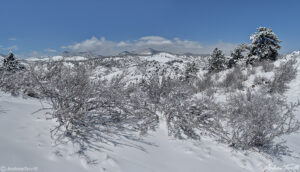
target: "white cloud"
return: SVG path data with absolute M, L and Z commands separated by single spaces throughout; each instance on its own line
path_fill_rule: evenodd
M 132 45 L 128 42 L 127 42 L 122 41 L 118 43 L 117 46 L 120 47 L 124 47 Z
M 18 46 L 16 45 L 11 45 L 13 46 L 5 47 L 1 46 L 0 49 L 5 51 L 14 50 L 18 50 Z
M 186 48 L 194 48 L 199 49 L 203 48 L 201 44 L 197 42 L 193 41 L 185 40 L 183 41 L 178 38 L 174 38 L 174 40 L 177 44 Z
M 12 37 L 7 40 L 11 41 L 16 41 L 17 39 L 13 37 Z
M 137 46 L 142 46 L 157 45 L 161 46 L 159 45 L 168 45 L 172 44 L 172 41 L 169 40 L 162 37 L 156 36 L 145 36 L 147 37 L 143 37 L 139 39 L 136 43 Z
M 45 52 L 52 53 L 56 53 L 57 51 L 57 50 L 49 48 L 48 48 L 44 50 Z
M 188 53 L 207 54 L 211 53 L 213 49 L 217 47 L 223 51 L 228 54 L 232 50 L 233 50 L 236 45 L 237 44 L 227 43 L 220 41 L 216 44 L 212 45 L 204 45 L 199 42 L 195 41 L 186 40 L 182 40 L 178 38 L 170 39 L 158 36 L 145 36 L 133 41 L 119 41 L 121 42 L 111 41 L 107 40 L 103 37 L 99 39 L 95 37 L 85 40 L 81 42 L 66 46 L 62 46 L 63 49 L 68 49 L 73 52 L 88 52 L 96 54 L 105 55 L 114 55 L 119 53 L 123 51 L 132 51 L 141 52 L 147 48 L 151 48 L 162 51 L 166 51 L 176 53 Z

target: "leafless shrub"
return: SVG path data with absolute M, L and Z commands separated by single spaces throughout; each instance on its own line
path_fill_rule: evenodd
M 267 89 L 272 93 L 277 93 L 281 94 L 285 92 L 288 88 L 288 83 L 294 79 L 296 78 L 297 72 L 297 66 L 295 66 L 296 62 L 298 62 L 294 59 L 292 59 L 285 62 L 281 63 L 279 67 L 277 69 L 276 67 L 274 78 L 272 82 L 268 85 Z
M 271 72 L 274 68 L 274 63 L 272 61 L 266 60 L 264 61 L 262 61 L 261 64 L 262 68 L 264 72 Z
M 251 66 L 248 66 L 247 69 L 247 76 L 254 75 L 256 72 L 256 68 Z
M 171 83 L 169 81 L 171 80 L 166 78 L 161 78 L 159 75 L 155 74 L 153 75 L 152 75 L 148 78 L 143 78 L 140 84 L 141 90 L 145 92 L 148 96 L 150 102 L 155 105 L 155 111 L 157 107 L 161 102 L 162 96 L 168 94 L 170 90 L 170 89 L 166 87 L 169 87 Z
M 296 119 L 294 113 L 295 109 L 300 105 L 300 102 L 288 105 L 281 98 L 263 93 L 253 93 L 248 90 L 247 94 L 243 94 L 241 93 L 230 97 L 227 104 L 227 112 L 229 120 L 228 122 L 230 129 L 230 141 L 232 146 L 239 148 L 245 149 L 249 149 L 255 147 L 266 147 L 272 144 L 275 138 L 298 131 L 300 128 L 300 123 Z
M 180 89 L 184 89 L 191 94 L 192 90 L 192 86 L 188 84 L 189 83 L 176 78 L 169 78 L 171 77 L 165 75 L 161 76 L 157 75 L 159 74 L 154 74 L 150 76 L 150 77 L 142 79 L 141 83 L 139 85 L 141 90 L 147 94 L 148 103 L 149 102 L 155 106 L 154 111 L 158 110 L 162 110 L 162 106 L 165 102 L 165 99 L 175 90 Z
M 213 99 L 206 97 L 194 100 L 189 100 L 187 99 L 179 93 L 172 95 L 168 104 L 165 110 L 165 115 L 167 123 L 169 134 L 177 138 L 181 139 L 186 138 L 199 139 L 202 134 L 207 134 L 218 137 L 225 137 L 223 129 L 221 125 L 220 110 L 221 112 L 220 106 L 213 101 Z
M 21 86 L 18 81 L 21 81 L 16 78 L 20 78 L 22 75 L 21 76 L 20 72 L 13 72 L 15 73 L 4 71 L 4 69 L 1 73 L 0 77 L 1 83 L 0 82 L 1 89 L 2 91 L 11 93 L 14 96 L 20 95 L 19 94 L 21 87 Z
M 243 83 L 246 79 L 247 81 L 247 76 L 243 74 L 241 68 L 239 67 L 235 67 L 232 71 L 226 74 L 225 78 L 221 83 L 220 85 L 223 87 L 228 88 L 235 89 L 233 90 L 240 89 L 240 90 L 244 88 Z
M 23 70 L 11 72 L 9 71 L 3 71 L 5 70 L 0 71 L 0 87 L 2 91 L 12 94 L 14 96 L 22 95 L 26 95 L 32 97 L 39 98 L 39 96 L 36 90 L 35 91 L 35 86 L 30 75 L 30 72 L 26 69 L 24 68 Z
M 212 78 L 211 74 L 207 74 L 202 77 L 198 79 L 197 80 L 195 86 L 196 84 L 197 91 L 201 92 L 209 88 L 210 88 L 214 87 L 215 83 L 214 82 L 212 79 Z
M 51 114 L 54 119 L 57 119 L 58 125 L 52 132 L 54 137 L 64 139 L 68 139 L 73 142 L 78 143 L 84 150 L 87 146 L 95 148 L 91 142 L 104 142 L 120 144 L 116 138 L 123 136 L 132 137 L 129 132 L 139 132 L 144 134 L 150 129 L 154 129 L 158 122 L 158 118 L 144 103 L 137 95 L 141 92 L 135 91 L 131 91 L 123 85 L 127 84 L 122 79 L 123 76 L 114 77 L 111 81 L 106 82 L 98 80 L 91 80 L 89 70 L 86 66 L 82 65 L 71 67 L 67 67 L 58 63 L 49 65 L 47 70 L 37 72 L 33 69 L 31 73 L 36 82 L 37 88 L 45 98 L 50 100 L 53 110 Z

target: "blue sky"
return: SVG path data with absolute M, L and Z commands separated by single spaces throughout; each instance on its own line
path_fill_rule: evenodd
M 0 53 L 7 53 L 8 49 L 12 49 L 18 54 L 26 56 L 30 55 L 57 54 L 65 50 L 76 51 L 93 51 L 97 48 L 97 53 L 112 53 L 126 49 L 131 50 L 136 50 L 141 47 L 153 46 L 157 48 L 162 45 L 158 42 L 164 42 L 168 44 L 175 44 L 165 49 L 185 51 L 208 52 L 212 47 L 217 46 L 226 51 L 239 43 L 249 43 L 249 36 L 256 31 L 256 27 L 263 26 L 272 28 L 282 42 L 282 53 L 289 52 L 293 50 L 300 50 L 300 21 L 300 1 L 294 0 L 205 0 L 0 0 Z

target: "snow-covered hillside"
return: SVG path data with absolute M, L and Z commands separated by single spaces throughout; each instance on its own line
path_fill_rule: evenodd
M 38 171 L 48 172 L 57 171 L 124 171 L 128 172 L 137 171 L 152 171 L 161 172 L 172 171 L 176 172 L 187 171 L 237 171 L 259 171 L 267 168 L 273 163 L 269 160 L 258 153 L 249 153 L 232 150 L 225 145 L 219 144 L 209 138 L 205 138 L 201 142 L 176 140 L 169 137 L 166 130 L 166 126 L 161 124 L 157 132 L 153 132 L 142 141 L 133 141 L 123 140 L 124 145 L 113 146 L 104 144 L 105 149 L 98 152 L 89 152 L 89 155 L 95 159 L 95 164 L 87 164 L 84 158 L 74 153 L 76 149 L 71 144 L 61 145 L 56 145 L 50 136 L 50 130 L 54 125 L 55 121 L 45 119 L 44 111 L 33 113 L 44 106 L 39 101 L 31 99 L 15 98 L 3 93 L 0 98 L 1 108 L 6 112 L 1 114 L 0 127 L 1 138 L 0 157 L 1 165 L 7 167 L 38 167 Z
M 7 171 L 7 167 L 23 167 L 32 168 L 36 171 L 51 172 L 56 171 L 93 172 L 97 171 L 122 172 L 189 172 L 202 171 L 217 172 L 221 171 L 238 172 L 267 172 L 300 171 L 300 133 L 295 133 L 284 137 L 289 151 L 279 159 L 275 156 L 261 152 L 250 150 L 246 151 L 234 149 L 226 144 L 218 142 L 210 136 L 203 136 L 200 140 L 176 139 L 168 134 L 165 117 L 161 115 L 159 124 L 156 131 L 150 131 L 147 135 L 142 137 L 136 134 L 133 140 L 129 135 L 117 137 L 119 144 L 105 143 L 94 143 L 101 149 L 97 150 L 87 150 L 86 154 L 82 154 L 77 146 L 70 142 L 62 144 L 51 137 L 50 132 L 57 124 L 56 119 L 49 119 L 46 110 L 38 111 L 49 106 L 46 100 L 41 101 L 37 99 L 22 96 L 14 97 L 9 94 L 1 92 L 0 101 L 0 106 L 3 111 L 0 115 L 0 170 Z M 93 79 L 103 76 L 108 80 L 125 72 L 128 83 L 134 83 L 152 74 L 167 75 L 171 77 L 179 77 L 184 75 L 184 68 L 189 63 L 194 63 L 201 68 L 205 68 L 206 58 L 199 56 L 180 56 L 161 52 L 153 55 L 134 56 L 130 55 L 97 59 L 87 59 L 83 57 L 71 57 L 65 58 L 58 56 L 48 59 L 29 59 L 30 63 L 34 61 L 52 62 L 62 60 L 68 65 L 88 60 L 94 65 L 92 73 Z M 300 68 L 299 66 L 297 77 L 289 83 L 289 89 L 285 94 L 289 102 L 296 102 L 300 96 Z M 263 76 L 269 79 L 273 76 L 271 72 L 261 72 L 261 67 L 257 67 L 249 79 L 243 82 L 246 88 L 252 88 L 255 76 Z M 280 65 L 280 63 L 293 58 L 297 59 L 300 66 L 300 52 L 295 52 L 275 62 L 275 67 Z M 224 102 L 223 92 L 217 92 L 217 99 Z M 229 70 L 219 75 L 220 81 Z M 197 75 L 202 76 L 204 71 L 200 70 Z M 300 121 L 300 109 L 296 113 Z M 257 85 L 254 89 L 259 89 Z

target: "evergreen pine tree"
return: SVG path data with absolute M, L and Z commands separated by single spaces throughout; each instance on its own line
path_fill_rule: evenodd
M 222 51 L 217 48 L 215 48 L 210 58 L 209 59 L 209 71 L 219 71 L 224 70 L 226 65 L 225 66 L 226 62 L 225 56 Z
M 190 81 L 191 79 L 196 77 L 197 75 L 197 71 L 198 73 L 199 69 L 196 64 L 195 62 L 190 62 L 186 64 L 185 69 L 185 79 L 186 81 Z
M 246 50 L 250 49 L 249 48 L 247 44 L 242 44 L 238 45 L 231 54 L 231 58 L 228 63 L 228 68 L 230 68 L 234 66 L 235 64 L 244 59 L 245 59 L 245 54 Z
M 4 59 L 3 64 L 4 69 L 8 71 L 15 71 L 23 68 L 16 59 L 13 53 L 11 52 L 9 52 L 8 56 Z
M 278 44 L 281 42 L 272 30 L 272 29 L 264 27 L 259 27 L 258 30 L 258 32 L 252 35 L 251 36 L 250 38 L 252 42 L 250 50 L 249 58 L 251 56 L 257 56 L 259 60 L 276 60 L 278 55 L 278 50 L 282 47 Z

